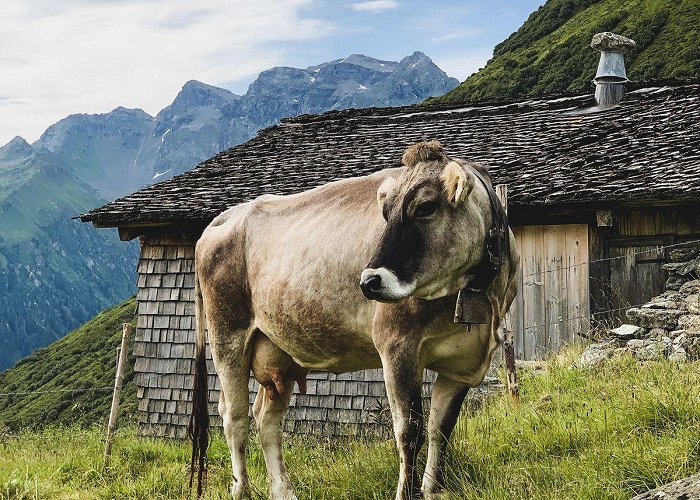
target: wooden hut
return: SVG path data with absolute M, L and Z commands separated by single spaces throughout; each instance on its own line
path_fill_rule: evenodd
M 297 117 L 261 131 L 253 140 L 219 154 L 186 173 L 134 193 L 80 216 L 98 227 L 118 227 L 122 240 L 141 238 L 138 285 L 139 316 L 135 347 L 140 417 L 142 432 L 182 437 L 189 413 L 191 360 L 193 353 L 193 247 L 206 224 L 223 209 L 265 193 L 292 194 L 330 181 L 399 165 L 403 148 L 419 140 L 440 139 L 451 156 L 480 161 L 488 167 L 497 183 L 508 184 L 510 221 L 522 253 L 522 288 L 512 310 L 517 358 L 537 359 L 588 330 L 591 324 L 618 314 L 625 306 L 639 304 L 662 291 L 666 276 L 662 266 L 667 253 L 661 246 L 700 238 L 700 85 L 694 81 L 629 89 L 622 104 L 605 110 L 594 110 L 592 95 L 573 95 L 446 107 L 371 108 Z M 311 373 L 307 395 L 295 395 L 287 425 L 288 430 L 338 433 L 357 424 L 379 425 L 386 405 L 379 371 L 340 375 Z M 211 400 L 214 415 L 218 381 L 213 374 Z

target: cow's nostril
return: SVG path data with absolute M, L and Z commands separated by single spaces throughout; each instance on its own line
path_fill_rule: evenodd
M 382 287 L 382 283 L 381 276 L 375 274 L 364 277 L 361 281 L 360 285 L 364 295 L 368 298 L 372 299 L 376 298 L 376 294 L 380 291 Z
M 373 275 L 368 278 L 367 282 L 367 286 L 368 290 L 375 293 L 380 291 L 382 286 L 381 279 L 382 278 L 378 275 Z

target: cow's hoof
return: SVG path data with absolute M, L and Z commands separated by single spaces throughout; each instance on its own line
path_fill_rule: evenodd
M 299 500 L 295 494 L 290 486 L 281 485 L 279 486 L 272 486 L 270 492 L 270 500 Z
M 429 492 L 425 492 L 422 497 L 426 500 L 446 500 L 450 497 L 447 492 L 443 490 L 438 490 L 440 491 Z
M 248 484 L 244 484 L 239 482 L 234 482 L 231 488 L 231 495 L 233 500 L 252 500 L 251 493 Z

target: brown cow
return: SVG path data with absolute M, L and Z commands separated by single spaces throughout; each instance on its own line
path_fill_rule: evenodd
M 211 353 L 221 384 L 219 411 L 232 457 L 234 499 L 250 496 L 244 455 L 248 437 L 248 380 L 251 368 L 262 385 L 253 408 L 268 472 L 271 498 L 296 499 L 282 458 L 282 425 L 295 380 L 302 384 L 307 369 L 327 370 L 338 373 L 382 367 L 401 461 L 396 499 L 441 491 L 446 447 L 467 390 L 482 382 L 499 339 L 498 326 L 517 292 L 515 280 L 518 257 L 512 237 L 508 241 L 507 257 L 486 290 L 490 312 L 486 325 L 475 325 L 469 330 L 453 321 L 456 293 L 478 277 L 486 252 L 485 242 L 496 217 L 490 200 L 487 174 L 476 164 L 450 159 L 437 141 L 412 145 L 403 156 L 404 168 L 384 170 L 368 176 L 337 181 L 296 195 L 268 196 L 228 209 L 207 227 L 196 246 L 196 283 L 197 346 L 193 415 L 189 429 L 193 440 L 193 466 L 199 460 L 200 482 L 205 461 L 208 425 L 204 326 L 208 325 Z M 427 433 L 428 457 L 422 483 L 418 479 L 415 460 L 424 440 L 421 386 L 425 367 L 438 373 L 431 401 Z

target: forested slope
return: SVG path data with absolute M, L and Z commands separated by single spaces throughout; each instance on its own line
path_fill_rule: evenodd
M 652 0 L 550 0 L 529 17 L 519 30 L 495 47 L 493 57 L 483 69 L 469 77 L 455 89 L 441 97 L 431 99 L 430 102 L 459 102 L 565 91 L 584 91 L 591 88 L 591 81 L 595 74 L 599 53 L 589 46 L 593 34 L 609 30 L 634 39 L 638 45 L 626 57 L 627 74 L 630 79 L 639 81 L 667 78 L 700 78 L 700 0 L 680 0 L 674 1 Z

